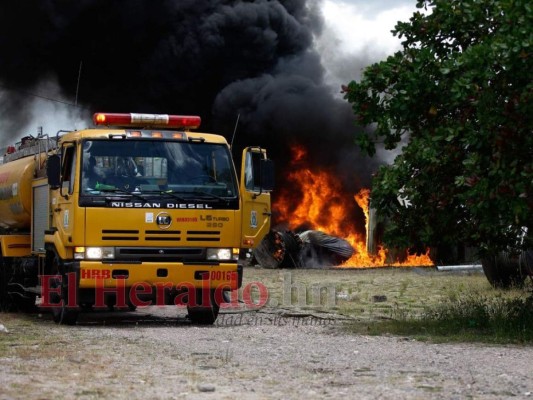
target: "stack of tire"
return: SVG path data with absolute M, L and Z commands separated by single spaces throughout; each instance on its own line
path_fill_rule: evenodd
M 494 287 L 501 288 L 519 287 L 523 284 L 527 276 L 533 277 L 533 249 L 529 249 L 516 254 L 505 252 L 500 252 L 494 255 L 490 255 L 482 258 L 482 268 L 488 280 Z

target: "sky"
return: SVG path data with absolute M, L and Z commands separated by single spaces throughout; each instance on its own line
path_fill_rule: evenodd
M 325 30 L 317 45 L 322 57 L 323 64 L 326 68 L 330 84 L 338 87 L 340 84 L 359 79 L 362 68 L 369 64 L 380 60 L 400 49 L 400 40 L 392 35 L 391 31 L 398 21 L 408 21 L 415 9 L 416 0 L 325 0 L 322 7 L 322 11 L 325 19 Z

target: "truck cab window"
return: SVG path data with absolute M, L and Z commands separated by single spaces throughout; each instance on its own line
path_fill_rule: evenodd
M 260 191 L 261 182 L 260 175 L 260 160 L 265 156 L 261 153 L 249 151 L 246 153 L 245 168 L 245 186 L 247 190 L 252 191 Z
M 72 194 L 74 190 L 75 178 L 75 174 L 76 156 L 75 147 L 69 146 L 64 148 L 64 153 L 62 167 L 62 193 Z
M 163 190 L 172 193 L 179 193 L 182 198 L 192 199 L 199 196 L 214 198 L 236 198 L 238 193 L 235 174 L 228 146 L 219 144 L 194 143 L 174 141 L 159 141 L 135 140 L 121 141 L 96 140 L 84 142 L 82 177 L 82 194 L 93 196 L 107 196 L 109 191 L 118 190 L 148 194 Z

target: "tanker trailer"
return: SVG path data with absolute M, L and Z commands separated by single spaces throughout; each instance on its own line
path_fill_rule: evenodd
M 45 175 L 45 166 L 46 154 L 55 146 L 55 142 L 45 135 L 41 135 L 36 138 L 26 137 L 18 146 L 9 148 L 0 165 L 0 309 L 30 311 L 35 309 L 35 299 L 38 292 L 38 282 L 39 254 L 44 254 L 44 227 L 48 222 L 49 215 L 48 202 L 48 187 Z

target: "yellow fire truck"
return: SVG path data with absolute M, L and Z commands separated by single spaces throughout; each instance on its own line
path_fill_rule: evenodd
M 27 137 L 16 147 L 9 147 L 0 166 L 0 306 L 4 309 L 32 309 L 37 301 L 44 308 L 49 307 L 56 323 L 75 324 L 80 310 L 98 307 L 133 308 L 139 305 L 159 305 L 182 304 L 187 306 L 189 319 L 195 324 L 213 324 L 227 293 L 240 287 L 243 273 L 241 261 L 246 250 L 255 247 L 269 230 L 271 216 L 270 193 L 273 187 L 273 166 L 262 147 L 250 147 L 243 150 L 240 179 L 237 178 L 230 147 L 223 136 L 190 131 L 199 127 L 200 117 L 175 115 L 98 113 L 93 116 L 94 128 L 76 131 L 61 131 L 53 138 L 43 135 Z

